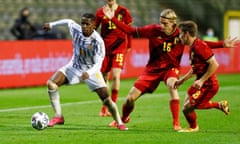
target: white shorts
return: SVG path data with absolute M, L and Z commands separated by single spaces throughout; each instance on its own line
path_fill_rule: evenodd
M 83 82 L 85 82 L 88 86 L 91 91 L 93 91 L 99 88 L 106 87 L 106 84 L 103 77 L 101 72 L 99 71 L 101 70 L 97 71 L 96 72 L 89 76 L 89 78 L 85 80 L 81 80 L 82 72 L 84 72 L 80 70 L 71 66 L 73 65 L 69 63 L 58 70 L 59 71 L 63 73 L 66 77 L 68 79 L 69 85 L 77 84 Z

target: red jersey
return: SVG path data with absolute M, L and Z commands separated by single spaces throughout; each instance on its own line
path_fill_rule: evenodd
M 168 70 L 174 68 L 175 68 L 179 69 L 180 65 L 180 63 L 184 48 L 184 45 L 180 43 L 179 34 L 179 30 L 177 27 L 175 30 L 171 35 L 167 35 L 162 31 L 162 27 L 161 26 L 157 24 L 147 25 L 143 27 L 134 27 L 128 26 L 119 21 L 115 18 L 112 18 L 112 22 L 114 22 L 120 29 L 129 34 L 133 34 L 139 37 L 144 37 L 149 39 L 149 59 L 145 70 L 151 73 L 155 73 L 160 72 L 163 70 Z M 206 42 L 206 43 L 211 45 L 212 48 L 218 48 L 223 47 L 223 42 Z
M 149 59 L 146 68 L 147 71 L 154 73 L 160 72 L 160 71 L 169 69 L 174 68 L 179 68 L 180 64 L 180 61 L 183 53 L 184 47 L 181 43 L 179 39 L 179 31 L 178 27 L 172 35 L 166 35 L 162 30 L 161 26 L 156 24 L 148 25 L 147 25 L 143 27 L 135 28 L 127 26 L 118 21 L 114 18 L 112 20 L 117 26 L 121 27 L 123 31 L 136 35 L 139 37 L 144 37 L 149 39 Z
M 114 53 L 125 53 L 127 49 L 131 47 L 131 35 L 128 35 L 122 31 L 118 28 L 117 28 L 115 24 L 113 23 L 107 18 L 106 17 L 103 12 L 103 7 L 102 7 L 98 9 L 96 13 L 96 28 L 98 28 L 101 24 L 101 35 L 103 38 L 105 43 L 106 51 L 106 55 L 108 55 Z M 117 8 L 115 11 L 115 18 L 124 23 L 128 25 L 131 25 L 132 21 L 132 18 L 128 9 L 120 5 L 119 4 Z M 124 44 L 121 43 L 126 43 Z
M 209 48 L 207 44 L 201 40 L 197 38 L 194 42 L 193 44 L 190 48 L 189 56 L 191 65 L 193 70 L 193 73 L 197 75 L 197 79 L 204 75 L 208 68 L 209 64 L 208 65 L 207 60 L 213 56 L 214 54 L 211 49 L 212 48 Z
M 141 27 L 136 29 L 137 34 L 138 32 L 139 37 L 145 37 L 149 39 L 149 60 L 147 64 L 147 67 L 150 72 L 159 72 L 163 70 L 164 69 L 179 68 L 180 64 L 180 61 L 183 53 L 184 47 L 181 43 L 179 39 L 179 29 L 176 29 L 174 33 L 171 35 L 167 35 L 163 32 L 161 27 L 159 26 L 161 25 L 146 25 L 148 26 Z

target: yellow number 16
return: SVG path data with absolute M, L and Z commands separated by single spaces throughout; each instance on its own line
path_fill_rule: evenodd
M 170 43 L 164 42 L 163 45 L 163 51 L 170 52 L 171 50 L 172 43 Z
M 108 21 L 109 24 L 108 29 L 116 29 L 116 25 L 110 21 Z

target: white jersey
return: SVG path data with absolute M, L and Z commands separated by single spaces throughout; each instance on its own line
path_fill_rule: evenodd
M 94 30 L 92 34 L 88 37 L 83 36 L 82 27 L 71 19 L 63 19 L 58 21 L 52 22 L 50 24 L 50 28 L 55 27 L 53 26 L 65 25 L 69 27 L 69 30 L 73 40 L 72 39 L 73 51 L 73 55 L 70 62 L 66 65 L 59 69 L 63 74 L 67 77 L 69 84 L 74 84 L 82 82 L 81 77 L 83 72 L 87 72 L 89 75 L 89 79 L 85 80 L 85 81 L 91 90 L 94 90 L 102 87 L 106 87 L 106 84 L 100 71 L 105 54 L 105 47 L 104 42 L 99 34 Z
M 105 54 L 105 47 L 104 42 L 99 34 L 94 30 L 94 31 L 89 37 L 85 37 L 82 32 L 82 27 L 71 19 L 63 19 L 58 21 L 52 22 L 50 24 L 50 28 L 60 25 L 67 25 L 69 28 L 71 36 L 72 36 L 73 54 L 72 58 L 70 62 L 73 66 L 73 67 L 77 68 L 82 71 L 86 71 L 89 75 L 93 74 L 95 71 L 100 70 Z

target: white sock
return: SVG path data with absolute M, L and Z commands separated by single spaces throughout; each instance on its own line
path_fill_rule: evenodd
M 55 116 L 58 117 L 62 117 L 62 114 L 60 102 L 60 98 L 58 90 L 48 90 L 48 92 L 51 104 L 53 109 L 55 113 Z

